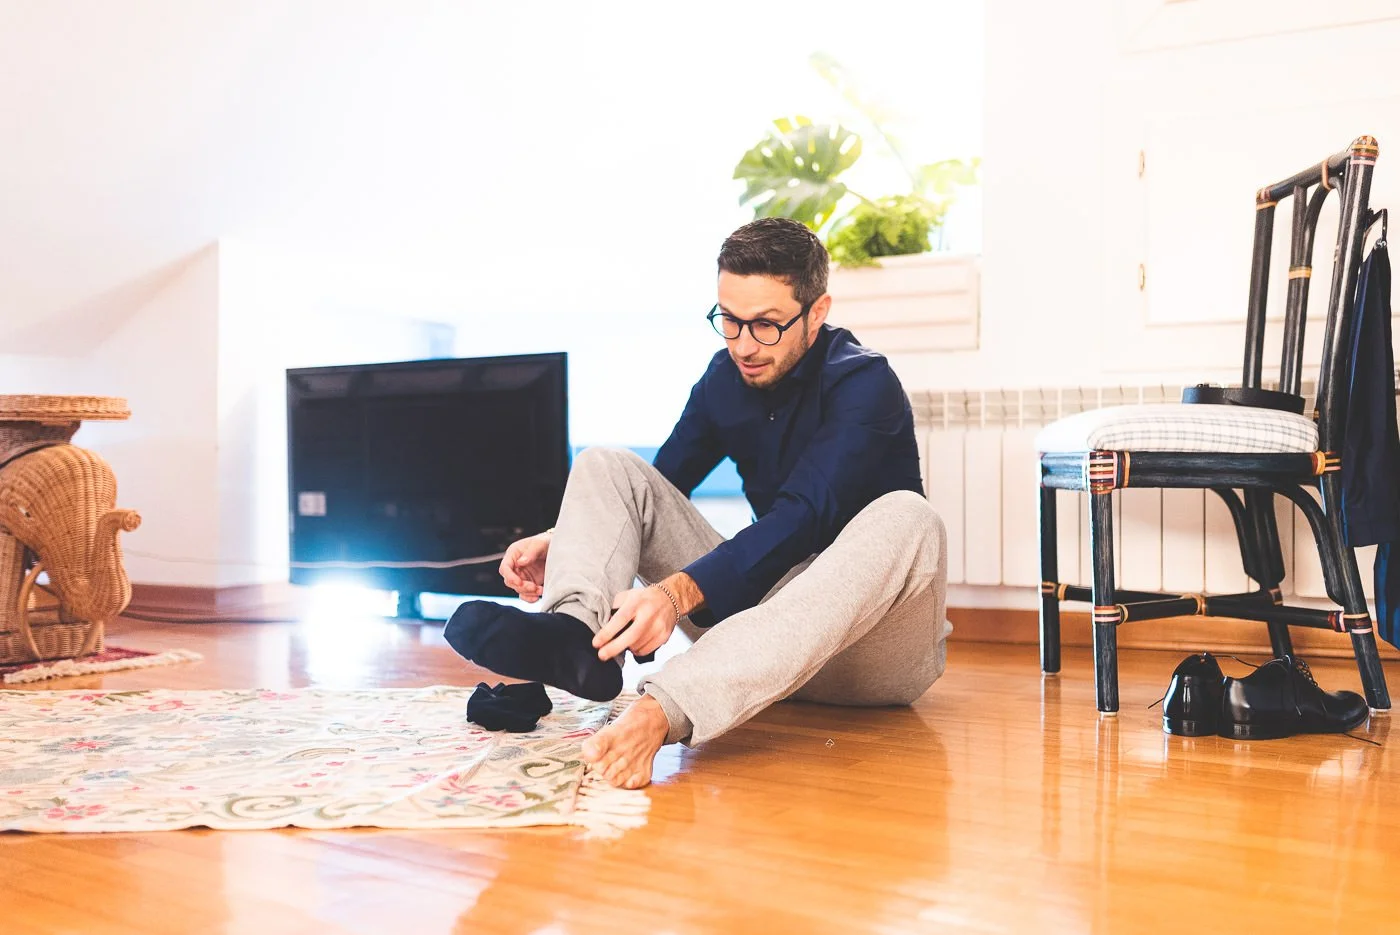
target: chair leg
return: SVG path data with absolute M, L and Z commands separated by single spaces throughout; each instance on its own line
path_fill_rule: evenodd
M 1355 619 L 1359 616 L 1365 618 L 1364 627 L 1349 632 L 1368 706 L 1375 711 L 1388 711 L 1391 706 L 1385 675 L 1380 660 L 1374 632 L 1374 623 L 1370 618 L 1353 549 L 1342 544 L 1339 537 L 1335 546 L 1340 560 L 1344 598 L 1344 620 L 1348 617 Z
M 1093 626 L 1095 658 L 1096 700 L 1098 710 L 1105 714 L 1116 714 L 1119 708 L 1116 628 L 1119 622 L 1119 614 L 1115 598 L 1112 504 L 1111 491 L 1096 491 L 1090 493 L 1090 532 L 1093 561 L 1093 579 L 1094 619 Z
M 1040 558 L 1042 585 L 1042 595 L 1039 623 L 1042 672 L 1059 673 L 1061 665 L 1060 603 L 1058 590 L 1059 580 L 1058 575 L 1057 490 L 1041 487 L 1039 503 L 1040 540 Z
M 1351 632 L 1351 639 L 1368 705 L 1374 711 L 1390 711 L 1391 705 L 1385 675 L 1380 662 L 1374 631 L 1362 633 Z
M 1236 534 L 1243 569 L 1248 577 L 1256 581 L 1261 581 L 1264 576 L 1259 567 L 1258 559 L 1260 554 L 1258 533 L 1254 519 L 1247 506 L 1248 490 L 1243 501 L 1232 488 L 1212 488 L 1212 492 L 1216 494 L 1229 509 Z
M 1330 552 L 1340 573 L 1341 601 L 1359 672 L 1368 706 L 1374 711 L 1389 711 L 1391 706 L 1385 675 L 1380 662 L 1374 631 L 1363 589 L 1354 549 L 1346 545 L 1337 505 L 1340 501 L 1340 476 L 1334 473 L 1324 475 L 1321 481 L 1324 508 L 1327 514 L 1325 527 L 1319 537 L 1319 548 Z M 1359 627 L 1349 621 L 1360 621 Z
M 1276 591 L 1280 588 L 1286 573 L 1284 566 L 1272 491 L 1251 488 L 1245 490 L 1245 501 L 1249 524 L 1253 534 L 1253 565 L 1259 571 L 1256 580 L 1265 591 Z M 1267 625 L 1273 654 L 1276 658 L 1294 652 L 1290 632 L 1287 624 L 1271 620 Z
M 1293 654 L 1294 650 L 1288 625 L 1275 621 L 1269 621 L 1267 625 L 1273 654 L 1275 658 Z
M 1256 553 L 1255 562 L 1259 572 L 1255 579 L 1265 590 L 1278 587 L 1286 576 L 1275 511 L 1275 494 L 1270 490 L 1250 488 L 1245 490 L 1246 509 L 1254 535 Z

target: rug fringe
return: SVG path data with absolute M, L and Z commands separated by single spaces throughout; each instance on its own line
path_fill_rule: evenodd
M 646 825 L 651 800 L 645 791 L 615 788 L 604 779 L 590 771 L 585 773 L 578 791 L 574 809 L 570 817 L 570 824 L 583 827 L 593 834 L 610 837 Z
M 651 800 L 645 791 L 615 788 L 600 776 L 588 769 L 580 783 L 570 823 L 585 828 L 589 836 L 616 837 L 624 831 L 645 826 Z M 639 696 L 632 692 L 625 692 L 614 700 L 606 723 L 611 723 Z
M 5 684 L 18 684 L 63 677 L 139 668 L 169 665 L 203 660 L 202 654 L 187 650 L 177 649 L 146 656 L 102 662 L 85 662 L 66 659 L 5 674 L 2 679 Z

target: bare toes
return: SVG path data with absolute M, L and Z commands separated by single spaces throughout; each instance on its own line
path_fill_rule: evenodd
M 609 757 L 614 745 L 614 738 L 611 731 L 606 728 L 583 741 L 581 748 L 583 757 L 587 761 L 600 764 Z

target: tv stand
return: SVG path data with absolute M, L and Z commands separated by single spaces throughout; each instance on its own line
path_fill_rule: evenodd
M 396 592 L 397 602 L 394 616 L 401 619 L 424 620 L 421 601 L 421 596 L 420 592 L 404 591 Z

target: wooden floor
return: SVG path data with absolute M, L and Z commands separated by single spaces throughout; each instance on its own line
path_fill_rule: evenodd
M 1150 703 L 1160 695 L 1178 656 L 1144 651 L 1124 655 L 1121 717 L 1100 719 L 1094 711 L 1088 653 L 1071 650 L 1061 678 L 1041 680 L 1034 648 L 958 643 L 951 645 L 948 674 L 913 709 L 851 710 L 784 703 L 701 750 L 664 749 L 648 825 L 613 841 L 590 839 L 577 829 L 474 832 L 192 831 L 127 835 L 0 835 L 0 932 L 147 935 L 326 933 L 757 933 L 954 931 L 1060 933 L 1397 931 L 1400 927 L 1400 766 L 1388 740 L 1389 718 L 1378 717 L 1363 731 L 1385 746 L 1335 736 L 1252 743 L 1166 737 Z M 458 661 L 433 629 L 377 622 L 346 625 L 115 625 L 108 642 L 141 649 L 190 648 L 206 654 L 204 663 L 50 682 L 33 688 L 396 686 L 475 683 L 479 674 Z M 1357 687 L 1355 669 L 1331 661 L 1315 668 L 1327 687 Z

